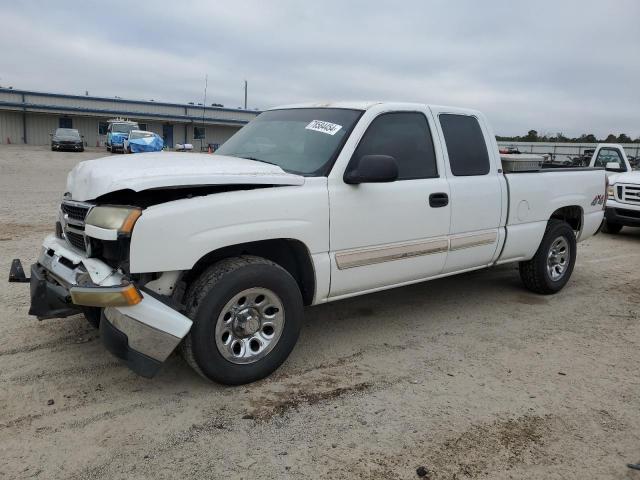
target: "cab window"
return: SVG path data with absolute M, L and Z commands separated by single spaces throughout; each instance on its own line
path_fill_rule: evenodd
M 472 116 L 455 114 L 440 114 L 439 119 L 445 140 L 451 171 L 454 176 L 476 176 L 489 174 L 490 164 L 487 148 L 481 128 L 476 118 Z
M 394 112 L 382 114 L 373 120 L 364 135 L 353 155 L 353 159 L 358 159 L 366 155 L 387 155 L 395 158 L 398 168 L 398 180 L 406 180 L 438 177 L 435 153 L 431 134 L 426 117 L 422 113 L 414 112 Z
M 626 166 L 620 153 L 618 149 L 612 148 L 602 148 L 599 152 L 594 163 L 594 167 L 606 168 L 607 163 L 618 163 L 620 166 L 620 172 L 626 172 Z

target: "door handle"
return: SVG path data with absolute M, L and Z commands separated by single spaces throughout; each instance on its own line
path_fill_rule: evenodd
M 449 202 L 448 194 L 443 192 L 438 193 L 434 193 L 430 194 L 429 199 L 429 205 L 434 208 L 437 208 L 447 206 Z

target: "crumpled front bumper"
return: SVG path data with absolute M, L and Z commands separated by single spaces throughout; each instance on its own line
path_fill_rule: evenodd
M 69 247 L 63 240 L 51 235 L 45 239 L 38 262 L 31 266 L 31 304 L 29 313 L 41 319 L 66 317 L 80 312 L 89 304 L 78 305 L 73 303 L 73 291 L 92 291 L 92 297 L 100 299 L 103 294 L 105 299 L 92 306 L 104 307 L 100 329 L 102 341 L 108 350 L 127 364 L 135 372 L 146 377 L 152 377 L 192 327 L 192 321 L 162 301 L 163 297 L 144 291 L 140 292 L 142 299 L 135 305 L 109 305 L 114 291 L 127 284 L 127 279 L 122 274 L 100 260 L 85 257 Z

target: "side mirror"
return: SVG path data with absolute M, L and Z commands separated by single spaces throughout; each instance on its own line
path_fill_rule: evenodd
M 350 165 L 349 169 L 344 176 L 344 182 L 348 184 L 373 183 L 394 182 L 398 177 L 398 169 L 396 161 L 393 157 L 385 155 L 366 155 L 359 158 L 354 164 Z
M 620 172 L 621 171 L 621 167 L 619 163 L 617 162 L 608 162 L 606 165 L 605 170 L 608 171 Z

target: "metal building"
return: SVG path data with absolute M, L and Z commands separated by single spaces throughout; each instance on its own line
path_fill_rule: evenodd
M 0 143 L 49 145 L 51 132 L 60 127 L 77 129 L 83 135 L 87 146 L 103 146 L 106 136 L 107 120 L 118 116 L 137 121 L 142 129 L 153 131 L 163 137 L 168 147 L 173 147 L 175 143 L 192 143 L 195 149 L 221 144 L 241 127 L 260 113 L 256 111 L 210 106 L 87 96 L 50 93 L 0 88 Z

